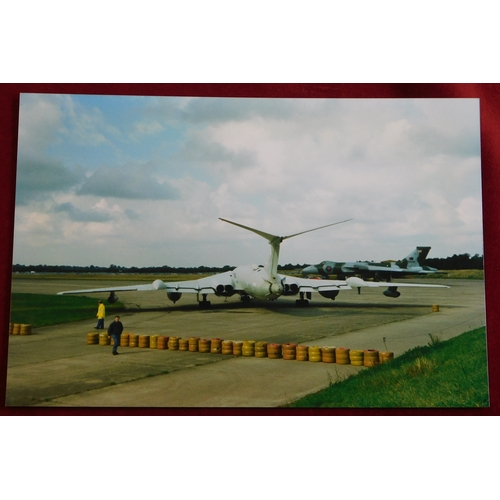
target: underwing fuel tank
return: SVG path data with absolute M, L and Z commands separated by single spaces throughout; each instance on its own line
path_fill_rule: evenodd
M 170 291 L 166 293 L 168 294 L 167 295 L 170 300 L 175 303 L 176 302 L 181 298 L 182 294 L 181 292 Z
M 336 300 L 335 299 L 339 293 L 339 290 L 330 290 L 328 291 L 319 291 L 319 294 L 324 297 L 332 300 Z
M 388 297 L 395 298 L 399 297 L 401 295 L 400 292 L 397 291 L 397 287 L 390 287 L 382 293 Z

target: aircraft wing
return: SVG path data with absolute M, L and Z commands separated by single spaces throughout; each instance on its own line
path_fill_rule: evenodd
M 176 282 L 162 282 L 162 289 L 168 292 L 195 293 L 219 293 L 223 290 L 220 288 L 232 287 L 234 286 L 233 273 L 229 271 L 224 273 L 218 274 L 195 280 L 191 280 Z
M 352 288 L 369 287 L 373 288 L 380 287 L 388 287 L 392 288 L 407 287 L 414 287 L 437 288 L 451 288 L 448 286 L 444 285 L 424 284 L 392 282 L 378 282 L 364 281 L 363 279 L 356 277 L 350 277 L 345 280 Z
M 449 288 L 449 286 L 441 285 L 426 284 L 383 282 L 378 282 L 364 281 L 363 279 L 356 277 L 350 277 L 345 280 L 332 280 L 316 279 L 298 278 L 280 275 L 283 284 L 290 286 L 294 284 L 298 287 L 300 292 L 325 292 L 339 290 L 349 290 L 354 288 L 367 287 L 375 288 L 382 287 L 386 288 L 391 287 L 413 287 L 442 288 Z
M 159 290 L 157 282 L 162 280 L 158 280 L 151 284 L 144 284 L 125 286 L 117 286 L 101 288 L 92 289 L 72 290 L 58 292 L 57 295 L 80 294 L 93 293 L 106 292 L 129 291 L 148 291 Z
M 345 290 L 349 290 L 353 288 L 344 280 L 331 280 L 317 279 L 299 278 L 283 275 L 279 275 L 281 281 L 285 287 L 291 287 L 297 286 L 299 292 L 323 292 Z
M 175 282 L 165 282 L 159 279 L 150 284 L 141 284 L 125 286 L 119 286 L 91 289 L 74 290 L 58 292 L 58 295 L 95 293 L 104 292 L 137 291 L 152 291 L 163 290 L 167 292 L 196 293 L 215 293 L 218 288 L 232 285 L 231 272 L 228 272 L 199 279 Z

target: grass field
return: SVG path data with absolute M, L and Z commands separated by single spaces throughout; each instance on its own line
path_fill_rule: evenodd
M 387 363 L 364 370 L 356 375 L 332 384 L 329 388 L 295 402 L 289 407 L 301 407 L 344 408 L 349 407 L 382 408 L 465 407 L 485 407 L 489 406 L 485 327 L 483 327 L 443 342 L 435 338 L 430 339 L 429 345 L 415 348 Z
M 83 273 L 64 274 L 52 273 L 41 273 L 37 274 L 12 274 L 13 280 L 19 279 L 42 280 L 52 280 L 56 281 L 65 280 L 93 280 L 100 281 L 108 279 L 116 280 L 125 282 L 140 283 L 149 283 L 157 279 L 160 279 L 166 282 L 170 282 L 197 279 L 212 275 L 217 273 L 203 274 L 199 273 L 181 274 L 134 274 L 104 273 L 89 274 Z
M 484 270 L 465 269 L 463 270 L 455 270 L 443 271 L 442 274 L 433 274 L 422 276 L 421 277 L 436 279 L 471 279 L 480 280 L 484 279 Z M 414 277 L 408 276 L 409 279 Z
M 96 315 L 97 311 L 97 303 L 96 299 L 70 295 L 66 296 L 22 293 L 12 293 L 11 310 L 11 323 L 30 324 L 34 327 L 39 327 L 72 322 L 88 319 L 97 321 Z M 113 313 L 123 310 L 123 304 L 117 302 L 114 304 L 106 304 L 106 314 Z
M 202 274 L 195 273 L 185 274 L 134 274 L 112 273 L 108 274 L 102 273 L 91 274 L 81 273 L 68 274 L 46 273 L 41 273 L 37 274 L 12 274 L 13 280 L 18 279 L 24 279 L 28 278 L 34 280 L 42 279 L 57 280 L 65 279 L 78 280 L 97 280 L 101 281 L 107 278 L 133 283 L 142 282 L 146 283 L 154 281 L 156 279 L 161 279 L 166 282 L 180 281 L 198 279 L 208 276 L 213 275 L 218 273 Z M 449 271 L 443 271 L 443 274 L 439 274 L 407 276 L 407 279 L 419 279 L 423 278 L 428 279 L 484 279 L 484 270 L 451 270 Z M 296 276 L 301 276 L 300 270 L 295 271 L 280 271 L 281 274 Z

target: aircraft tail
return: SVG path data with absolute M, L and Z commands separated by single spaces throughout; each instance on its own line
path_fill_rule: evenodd
M 426 258 L 431 248 L 430 246 L 417 246 L 415 250 L 414 250 L 402 260 L 408 263 L 405 267 L 409 268 L 416 267 L 420 267 L 423 265 Z
M 301 232 L 286 236 L 279 236 L 270 234 L 244 225 L 221 218 L 218 218 L 223 221 L 253 232 L 268 240 L 272 248 L 268 268 L 268 272 L 273 275 L 277 275 L 277 269 L 279 256 L 280 244 L 286 239 L 317 230 L 352 220 L 353 219 L 349 219 L 330 224 Z

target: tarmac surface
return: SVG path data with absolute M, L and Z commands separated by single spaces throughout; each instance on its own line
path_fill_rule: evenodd
M 23 407 L 70 407 L 267 408 L 283 406 L 326 387 L 334 382 L 366 368 L 344 365 L 181 351 L 120 347 L 118 356 L 111 356 L 111 346 L 86 345 L 87 333 L 95 331 L 95 316 L 83 321 L 34 329 L 31 336 L 10 335 L 6 392 L 6 406 Z M 401 288 L 402 296 L 394 299 L 383 296 L 380 289 L 341 292 L 334 302 L 314 293 L 309 307 L 295 307 L 295 297 L 283 297 L 272 303 L 254 302 L 242 304 L 237 297 L 221 298 L 210 296 L 212 307 L 204 311 L 198 308 L 195 295 L 185 294 L 174 306 L 163 292 L 121 292 L 119 299 L 128 309 L 120 315 L 126 332 L 142 335 L 157 335 L 263 341 L 279 343 L 293 342 L 308 345 L 344 347 L 352 349 L 373 349 L 392 351 L 397 356 L 416 346 L 428 344 L 432 335 L 445 340 L 485 324 L 484 282 L 479 280 L 419 280 L 418 283 L 444 284 L 451 288 Z M 113 285 L 113 278 L 71 280 L 15 277 L 11 292 L 44 293 L 53 294 L 64 290 L 102 287 Z M 108 293 L 88 295 L 97 299 L 106 299 Z M 108 312 L 105 322 L 106 329 L 114 315 Z M 439 312 L 431 312 L 434 304 L 439 305 Z M 139 277 L 135 283 L 146 282 Z M 119 281 L 120 285 L 132 284 Z

